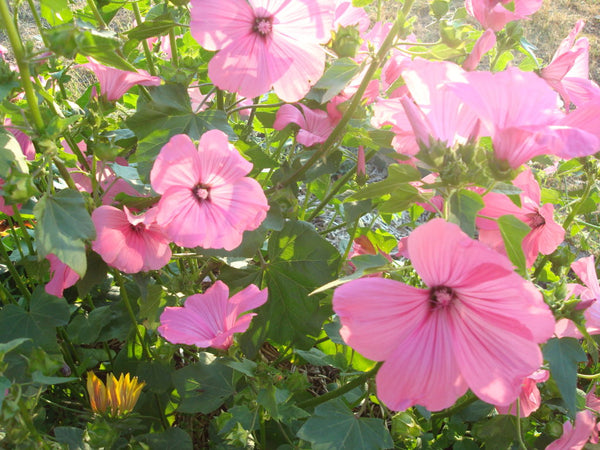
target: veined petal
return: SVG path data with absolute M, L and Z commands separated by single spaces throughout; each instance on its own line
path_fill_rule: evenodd
M 195 146 L 189 137 L 183 134 L 179 134 L 172 137 L 166 145 L 161 150 L 154 163 L 150 176 L 153 189 L 159 194 L 163 194 L 168 189 L 176 186 L 180 187 L 185 186 L 191 189 L 201 180 L 199 179 L 201 167 L 198 152 Z

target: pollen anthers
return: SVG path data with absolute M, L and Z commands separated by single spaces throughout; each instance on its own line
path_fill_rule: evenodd
M 205 200 L 210 200 L 210 188 L 209 186 L 202 183 L 198 183 L 192 190 L 192 192 L 194 196 L 198 202 L 201 202 Z
M 253 31 L 259 34 L 264 37 L 272 33 L 273 20 L 273 16 L 267 17 L 256 17 L 254 21 Z
M 447 307 L 455 297 L 454 291 L 450 288 L 445 286 L 439 286 L 431 288 L 429 298 L 430 305 L 432 309 L 435 309 Z

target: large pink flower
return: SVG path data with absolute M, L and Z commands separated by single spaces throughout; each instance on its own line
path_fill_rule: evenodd
M 138 72 L 132 72 L 118 69 L 100 64 L 92 58 L 88 57 L 89 62 L 82 65 L 95 73 L 100 85 L 101 94 L 105 96 L 108 101 L 112 102 L 119 99 L 131 88 L 135 85 L 152 86 L 159 86 L 162 79 L 156 76 L 152 76 L 147 72 L 143 70 L 138 70 Z
M 542 6 L 542 0 L 466 0 L 465 5 L 468 13 L 479 21 L 484 28 L 490 28 L 495 31 L 499 31 L 509 22 L 522 19 L 536 12 Z M 508 4 L 513 5 L 510 9 Z
M 486 218 L 492 218 L 496 219 L 504 215 L 511 214 L 528 225 L 532 230 L 523 238 L 522 246 L 528 268 L 533 265 L 539 253 L 546 255 L 551 254 L 564 240 L 565 230 L 553 219 L 554 206 L 548 203 L 540 206 L 541 196 L 540 187 L 531 171 L 527 169 L 519 174 L 512 183 L 523 191 L 520 193 L 521 207 L 516 206 L 509 197 L 503 194 L 491 192 L 482 197 L 486 206 L 480 211 L 476 222 L 480 231 L 479 239 L 500 252 L 505 252 L 503 240 L 497 222 Z
M 596 423 L 594 415 L 591 411 L 587 410 L 577 412 L 574 427 L 568 419 L 563 425 L 563 433 L 561 437 L 546 447 L 546 450 L 581 450 L 590 439 L 593 434 Z
M 335 5 L 332 0 L 191 0 L 191 34 L 207 50 L 220 50 L 211 60 L 208 67 L 210 78 L 219 88 L 237 92 L 246 97 L 256 97 L 267 92 L 273 87 L 278 96 L 285 101 L 293 102 L 302 98 L 324 72 L 325 54 L 320 45 L 329 42 Z
M 171 343 L 178 344 L 194 345 L 201 348 L 211 347 L 224 350 L 232 345 L 234 333 L 242 333 L 247 330 L 255 313 L 240 315 L 245 312 L 263 305 L 267 300 L 268 294 L 266 289 L 260 290 L 256 285 L 251 285 L 229 298 L 229 288 L 222 281 L 218 281 L 202 294 L 193 295 L 187 298 L 183 307 L 166 307 L 161 315 L 158 330 L 161 335 Z
M 184 247 L 223 248 L 230 251 L 241 243 L 243 231 L 256 229 L 265 218 L 269 207 L 261 185 L 255 180 L 245 176 L 252 169 L 252 164 L 244 159 L 234 147 L 230 145 L 225 134 L 217 130 L 211 130 L 201 136 L 197 150 L 188 135 L 176 135 L 163 147 L 154 164 L 151 174 L 151 183 L 154 190 L 162 196 L 158 206 L 157 222 L 174 242 Z
M 508 405 L 520 394 L 522 380 L 541 366 L 542 356 L 538 343 L 545 342 L 554 332 L 554 317 L 533 284 L 515 273 L 508 259 L 468 236 L 456 225 L 436 218 L 413 231 L 408 238 L 408 249 L 413 266 L 428 287 L 423 289 L 409 286 L 391 279 L 365 278 L 352 281 L 336 289 L 333 296 L 333 309 L 339 315 L 342 325 L 340 333 L 346 343 L 370 359 L 384 362 L 377 375 L 377 396 L 391 409 L 400 411 L 418 403 L 433 411 L 449 407 L 469 388 L 481 399 L 491 404 Z
M 96 228 L 97 237 L 92 246 L 93 250 L 99 254 L 106 263 L 126 273 L 136 273 L 141 271 L 158 270 L 168 263 L 171 257 L 171 252 L 168 240 L 156 222 L 157 209 L 153 208 L 140 215 L 134 215 L 125 207 L 121 210 L 111 206 L 103 205 L 92 212 L 92 220 Z

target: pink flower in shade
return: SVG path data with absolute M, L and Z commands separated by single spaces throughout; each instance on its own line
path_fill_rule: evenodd
M 168 263 L 171 257 L 170 242 L 156 223 L 157 208 L 153 208 L 139 215 L 134 215 L 125 207 L 121 210 L 111 206 L 104 205 L 94 210 L 91 217 L 96 229 L 97 238 L 92 244 L 92 249 L 99 254 L 107 264 L 126 273 L 137 273 L 143 271 L 158 270 Z
M 78 281 L 80 277 L 75 271 L 58 259 L 58 257 L 53 254 L 48 254 L 46 257 L 50 263 L 50 271 L 51 279 L 45 286 L 45 291 L 49 294 L 58 297 L 62 297 L 64 289 L 73 286 Z
M 541 406 L 541 397 L 539 389 L 537 387 L 537 383 L 541 383 L 547 381 L 549 378 L 549 372 L 546 370 L 537 370 L 523 380 L 519 397 L 519 417 L 527 417 Z M 517 402 L 503 406 L 496 406 L 498 413 L 516 415 L 517 409 Z
M 184 247 L 224 248 L 229 251 L 241 244 L 243 231 L 257 229 L 264 220 L 269 207 L 261 185 L 255 180 L 245 176 L 252 168 L 252 164 L 244 159 L 227 140 L 227 136 L 222 131 L 212 130 L 202 135 L 197 149 L 187 135 L 176 135 L 163 147 L 154 164 L 151 174 L 151 183 L 154 190 L 162 196 L 158 205 L 157 222 L 174 242 Z
M 324 70 L 325 54 L 320 45 L 329 42 L 335 6 L 333 0 L 299 0 L 291 1 L 275 0 L 191 0 L 191 34 L 206 50 L 219 51 L 211 60 L 208 67 L 209 77 L 219 88 L 238 93 L 246 97 L 256 97 L 269 91 L 273 87 L 280 99 L 293 103 L 304 97 L 311 87 L 321 76 Z
M 463 63 L 462 66 L 463 69 L 469 71 L 475 70 L 481 60 L 482 56 L 490 50 L 496 45 L 496 37 L 494 31 L 488 28 L 479 38 L 476 42 L 471 53 L 467 57 Z
M 138 72 L 132 72 L 105 66 L 96 61 L 92 58 L 88 57 L 89 62 L 81 65 L 94 72 L 100 84 L 101 93 L 109 102 L 113 102 L 121 98 L 129 89 L 135 85 L 152 86 L 158 86 L 161 82 L 161 78 L 154 76 L 143 70 L 138 70 Z
M 25 155 L 26 159 L 31 161 L 35 159 L 36 151 L 32 141 L 28 136 L 17 128 L 12 126 L 12 122 L 10 118 L 5 118 L 4 123 L 4 127 L 11 133 L 12 133 L 18 142 L 24 155 Z
M 465 5 L 468 13 L 479 21 L 484 28 L 490 28 L 496 31 L 500 31 L 509 22 L 526 18 L 537 11 L 542 6 L 542 0 L 466 0 Z M 508 9 L 505 5 L 511 3 L 515 8 Z
M 299 103 L 301 110 L 290 104 L 285 104 L 277 112 L 273 128 L 277 130 L 283 130 L 288 124 L 293 123 L 300 127 L 296 137 L 297 141 L 304 146 L 308 147 L 325 142 L 335 127 L 336 122 L 329 117 L 328 113 L 322 110 L 313 110 Z
M 556 93 L 536 74 L 511 67 L 506 71 L 494 73 L 486 72 L 466 72 L 466 83 L 452 83 L 451 87 L 459 97 L 476 111 L 484 127 L 491 135 L 496 159 L 503 162 L 514 170 L 535 156 L 546 154 L 554 154 L 561 155 L 576 151 L 578 156 L 593 153 L 591 146 L 594 142 L 589 140 L 589 134 L 578 128 L 569 126 L 561 122 L 565 118 L 565 114 L 557 108 Z
M 562 42 L 554 55 L 550 64 L 541 70 L 540 75 L 563 99 L 565 108 L 569 112 L 571 101 L 579 107 L 600 93 L 600 89 L 594 82 L 589 80 L 589 40 L 584 37 L 577 39 L 578 35 L 584 27 L 584 20 L 579 20 L 569 34 Z
M 169 342 L 176 344 L 194 345 L 201 348 L 211 347 L 225 350 L 233 344 L 233 333 L 242 333 L 247 330 L 255 313 L 240 315 L 245 312 L 263 305 L 267 300 L 268 294 L 266 289 L 260 290 L 256 285 L 250 285 L 236 294 L 229 298 L 229 288 L 222 281 L 216 281 L 214 285 L 201 294 L 192 295 L 186 299 L 183 307 L 166 307 L 161 315 L 158 331 Z
M 548 203 L 540 206 L 541 196 L 540 188 L 531 171 L 527 169 L 519 174 L 513 181 L 514 185 L 522 190 L 520 194 L 521 208 L 515 205 L 509 197 L 503 194 L 491 192 L 482 197 L 486 206 L 479 212 L 480 217 L 476 219 L 480 240 L 500 252 L 505 253 L 504 244 L 497 222 L 488 218 L 496 219 L 504 215 L 511 214 L 529 226 L 531 230 L 524 238 L 522 244 L 523 251 L 525 255 L 527 267 L 531 267 L 535 261 L 539 253 L 546 255 L 551 254 L 564 240 L 565 230 L 553 219 L 554 206 Z
M 588 441 L 595 430 L 596 422 L 594 415 L 591 411 L 587 410 L 577 412 L 575 420 L 575 426 L 572 425 L 570 421 L 566 421 L 563 426 L 563 433 L 561 437 L 546 447 L 546 450 L 581 450 Z
M 589 256 L 576 260 L 571 264 L 571 268 L 580 279 L 585 284 L 585 288 L 576 290 L 574 295 L 579 295 L 583 303 L 589 305 L 585 311 L 584 316 L 586 320 L 586 328 L 590 334 L 600 334 L 600 287 L 597 276 L 596 271 L 594 256 Z
M 413 266 L 428 287 L 420 289 L 390 279 L 366 278 L 351 281 L 337 288 L 333 296 L 333 308 L 343 324 L 340 333 L 347 344 L 368 358 L 384 362 L 376 377 L 378 397 L 392 410 L 403 410 L 418 403 L 433 412 L 449 407 L 470 388 L 481 400 L 498 405 L 509 405 L 519 396 L 523 379 L 542 365 L 542 356 L 538 343 L 545 342 L 554 332 L 554 319 L 550 310 L 533 284 L 515 273 L 509 260 L 481 243 L 468 237 L 457 225 L 435 219 L 414 230 L 408 237 L 408 250 Z

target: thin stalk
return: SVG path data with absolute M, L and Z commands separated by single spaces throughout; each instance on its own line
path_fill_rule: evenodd
M 248 118 L 247 124 L 242 134 L 242 139 L 245 140 L 245 138 L 249 135 L 253 128 L 253 123 L 256 112 L 256 108 L 252 108 L 250 112 L 250 114 Z M 254 99 L 255 104 L 258 100 L 258 97 Z
M 3 23 L 17 63 L 20 72 L 22 85 L 24 89 L 27 102 L 31 112 L 36 131 L 41 131 L 44 127 L 44 121 L 41 114 L 31 79 L 32 78 L 26 53 L 19 34 L 16 27 L 11 19 L 11 15 L 8 7 L 7 0 L 0 0 L 0 18 Z
M 31 294 L 24 283 L 20 275 L 16 269 L 8 254 L 4 245 L 4 242 L 0 241 L 0 252 L 5 261 L 7 267 L 17 286 L 28 303 L 31 298 Z
M 339 269 L 342 270 L 341 269 L 346 262 L 348 258 L 348 256 L 352 247 L 355 234 L 358 227 L 358 225 L 360 218 L 359 218 L 354 221 L 354 224 L 352 228 L 352 229 L 349 233 L 350 237 L 347 245 L 340 261 Z
M 52 160 L 64 180 L 70 189 L 77 190 L 77 188 L 69 172 L 64 164 L 59 158 L 55 157 Z
M 43 41 L 45 46 L 47 47 L 49 46 L 46 38 L 44 33 L 43 32 L 43 27 L 38 13 L 34 3 L 33 0 L 27 0 L 29 6 L 38 30 Z
M 138 329 L 138 322 L 136 318 L 128 295 L 126 289 L 123 277 L 121 275 L 116 269 L 113 273 L 118 284 L 120 288 L 121 297 L 126 307 L 128 314 L 133 325 L 135 330 L 136 335 L 144 352 L 149 359 L 153 359 L 149 349 L 147 348 L 146 343 Z
M 223 92 L 222 90 L 217 88 L 216 92 L 217 104 L 217 109 L 221 111 L 224 111 L 224 101 Z
M 99 28 L 104 29 L 108 28 L 107 25 L 102 16 L 97 8 L 97 7 L 94 0 L 87 0 L 87 6 L 91 9 L 93 14 L 95 18 L 99 24 Z
M 595 379 L 600 378 L 600 373 L 594 374 L 593 375 L 581 374 L 577 373 L 577 377 L 584 379 L 588 379 L 592 380 Z
M 519 445 L 519 447 L 523 450 L 527 450 L 527 448 L 524 442 L 522 437 L 520 410 L 520 400 L 521 399 L 517 398 L 516 403 L 516 417 L 515 415 L 516 422 L 517 434 Z
M 153 76 L 157 75 L 156 69 L 154 65 L 152 54 L 149 47 L 147 40 L 143 38 L 142 44 L 149 72 Z M 143 22 L 137 2 L 131 2 L 136 21 L 140 26 Z
M 26 227 L 19 210 L 16 205 L 13 205 L 13 210 L 14 214 L 13 217 L 16 218 L 17 222 L 22 230 L 23 236 L 29 251 L 29 255 L 34 255 L 34 251 L 32 243 Z
M 86 158 L 81 151 L 78 146 L 70 132 L 64 132 L 64 137 L 71 150 L 76 156 L 79 163 L 88 171 L 91 169 Z
M 10 224 L 9 232 L 14 241 L 14 242 L 19 253 L 22 259 L 26 258 L 25 257 L 21 244 L 21 242 L 15 229 L 14 222 L 10 218 L 8 219 Z
M 174 67 L 177 68 L 179 67 L 179 60 L 176 42 L 176 38 L 174 29 L 172 28 L 169 32 L 169 39 L 171 51 L 171 62 Z
M 301 408 L 307 408 L 314 407 L 340 396 L 365 383 L 369 379 L 376 375 L 382 364 L 382 362 L 378 362 L 373 369 L 370 370 L 355 378 L 349 382 L 335 390 L 299 403 L 298 406 Z
M 236 112 L 247 109 L 269 108 L 281 107 L 279 106 L 281 106 L 287 103 L 284 102 L 277 102 L 279 103 L 267 104 L 255 104 L 243 106 L 232 109 L 227 112 L 228 116 Z
M 0 284 L 0 298 L 2 302 L 3 305 L 5 306 L 12 303 L 13 304 L 17 304 L 17 301 L 3 284 Z
M 344 132 L 346 126 L 360 103 L 368 85 L 375 73 L 382 64 L 395 39 L 404 23 L 404 16 L 400 16 L 395 22 L 387 36 L 383 42 L 381 47 L 366 73 L 346 112 L 336 126 L 328 138 L 306 163 L 291 175 L 276 186 L 266 192 L 270 193 L 277 189 L 281 189 L 297 181 L 313 166 L 315 162 L 327 155 L 341 137 Z

